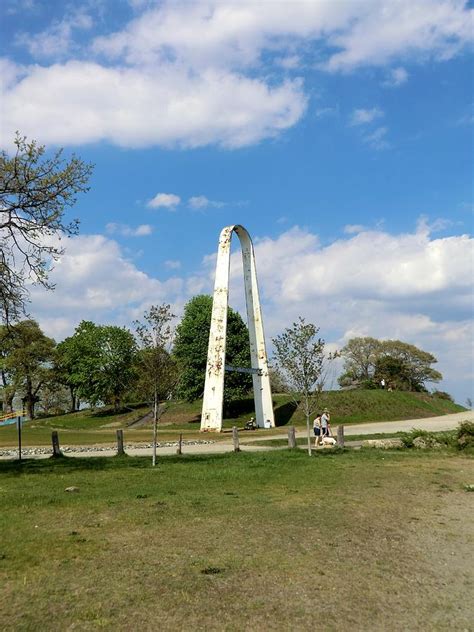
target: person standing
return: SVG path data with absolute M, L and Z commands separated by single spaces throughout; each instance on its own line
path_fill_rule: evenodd
M 313 422 L 313 430 L 315 437 L 315 445 L 314 443 L 315 448 L 319 446 L 321 438 L 321 415 L 319 412 Z
M 328 410 L 329 409 L 325 409 L 321 417 L 321 431 L 322 437 L 330 436 L 330 414 Z

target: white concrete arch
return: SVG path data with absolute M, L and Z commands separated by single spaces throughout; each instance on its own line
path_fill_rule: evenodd
M 212 312 L 201 423 L 201 430 L 221 431 L 222 425 L 227 320 L 230 264 L 230 256 L 232 233 L 236 233 L 241 244 L 245 291 L 250 344 L 251 364 L 254 394 L 256 420 L 258 427 L 275 427 L 268 366 L 258 288 L 253 244 L 247 231 L 242 225 L 232 225 L 224 228 L 220 233 L 216 270 Z

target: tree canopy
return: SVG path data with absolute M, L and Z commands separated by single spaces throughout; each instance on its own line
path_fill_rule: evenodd
M 2 343 L 3 370 L 10 375 L 13 392 L 10 392 L 12 401 L 16 391 L 21 394 L 30 419 L 35 418 L 35 406 L 40 399 L 39 393 L 41 389 L 52 377 L 52 364 L 55 345 L 55 341 L 44 334 L 35 320 L 24 320 L 8 328 L 8 335 L 0 335 Z M 2 334 L 5 334 L 6 326 L 2 326 Z
M 425 382 L 439 382 L 442 378 L 442 374 L 430 366 L 438 361 L 435 356 L 412 345 L 398 340 L 387 340 L 383 341 L 368 337 L 352 338 L 340 351 L 344 358 L 344 372 L 339 379 L 339 385 L 344 386 L 367 387 L 371 388 L 378 385 L 383 378 L 388 385 L 399 390 L 418 391 L 426 390 Z
M 144 315 L 144 322 L 136 321 L 136 336 L 139 348 L 136 359 L 138 371 L 137 389 L 146 400 L 154 402 L 156 411 L 158 400 L 166 399 L 172 392 L 176 385 L 178 375 L 175 359 L 171 356 L 170 351 L 174 333 L 171 323 L 174 317 L 169 304 L 163 304 L 159 306 L 153 305 Z
M 189 401 L 202 397 L 204 387 L 209 335 L 212 310 L 212 297 L 208 295 L 198 295 L 191 299 L 185 306 L 183 318 L 177 328 L 173 354 L 177 359 L 180 369 L 180 379 L 178 387 L 178 395 Z M 234 366 L 243 367 L 251 367 L 249 336 L 248 329 L 238 312 L 229 307 L 227 321 L 227 331 L 226 362 Z M 225 374 L 224 399 L 224 406 L 227 410 L 231 402 L 246 395 L 252 387 L 252 377 L 247 374 L 233 372 Z
M 97 325 L 89 321 L 82 321 L 76 329 L 75 334 L 59 344 L 58 355 L 58 367 L 65 384 L 72 386 L 79 397 L 94 405 L 100 402 L 113 404 L 116 410 L 119 406 L 124 394 L 129 388 L 135 377 L 134 364 L 136 345 L 134 337 L 127 329 L 116 326 L 105 326 Z
M 17 319 L 23 311 L 28 297 L 27 284 L 32 281 L 49 288 L 53 287 L 48 278 L 52 263 L 65 251 L 57 242 L 62 235 L 72 235 L 77 232 L 78 220 L 65 221 L 65 210 L 75 204 L 77 194 L 88 190 L 87 184 L 93 167 L 73 155 L 68 162 L 63 159 L 61 149 L 47 159 L 45 147 L 18 135 L 14 142 L 16 149 L 13 156 L 9 156 L 6 151 L 0 151 L 0 313 L 5 322 Z

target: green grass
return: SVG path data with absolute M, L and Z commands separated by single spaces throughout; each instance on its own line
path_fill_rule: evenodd
M 321 399 L 321 408 L 327 406 L 331 411 L 333 425 L 341 424 L 348 425 L 356 423 L 421 418 L 459 412 L 465 409 L 444 399 L 425 393 L 390 392 L 378 390 L 354 391 L 332 391 L 324 393 Z M 25 423 L 23 433 L 25 446 L 50 445 L 52 429 L 59 430 L 61 442 L 65 445 L 114 443 L 116 428 L 126 429 L 126 440 L 130 442 L 149 442 L 151 438 L 151 427 L 130 428 L 129 424 L 146 414 L 149 408 L 140 407 L 116 415 L 109 409 L 94 411 L 88 410 L 36 420 Z M 200 431 L 201 400 L 191 403 L 173 400 L 169 405 L 159 424 L 161 441 L 175 440 L 180 432 L 184 433 L 186 438 L 202 438 Z M 281 432 L 281 428 L 293 424 L 300 427 L 305 423 L 301 410 L 296 410 L 289 395 L 275 394 L 274 399 L 276 427 L 273 433 Z M 252 398 L 238 403 L 234 417 L 224 421 L 224 429 L 229 430 L 235 425 L 241 428 L 254 413 Z M 0 427 L 0 446 L 16 446 L 17 437 L 15 426 Z M 212 433 L 213 440 L 224 440 L 226 436 Z
M 451 453 L 384 452 L 323 454 L 310 458 L 296 450 L 255 454 L 244 453 L 202 457 L 161 458 L 158 468 L 150 468 L 148 459 L 130 458 L 67 459 L 0 463 L 0 533 L 0 607 L 3 630 L 128 630 L 132 629 L 199 630 L 381 630 L 469 629 L 472 621 L 471 595 L 474 578 L 469 560 L 473 542 L 472 514 L 474 495 L 465 493 L 465 486 L 474 482 L 473 460 Z M 71 485 L 79 487 L 78 494 L 63 491 Z

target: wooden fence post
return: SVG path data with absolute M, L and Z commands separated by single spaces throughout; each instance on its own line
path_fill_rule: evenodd
M 179 438 L 178 445 L 176 453 L 179 455 L 183 454 L 182 453 L 182 433 L 180 433 Z
M 234 452 L 240 452 L 239 441 L 238 429 L 235 425 L 232 429 L 233 441 L 234 448 Z
M 343 425 L 339 425 L 337 428 L 337 445 L 340 447 L 344 447 L 344 427 Z
M 124 447 L 123 430 L 124 429 L 117 429 L 116 433 L 117 443 L 117 456 L 121 456 L 125 455 Z
M 58 433 L 56 430 L 52 430 L 52 444 L 53 452 L 52 457 L 59 457 L 63 456 L 60 450 L 59 438 Z
M 297 448 L 296 447 L 296 442 L 295 427 L 291 425 L 288 429 L 288 445 L 289 449 Z

